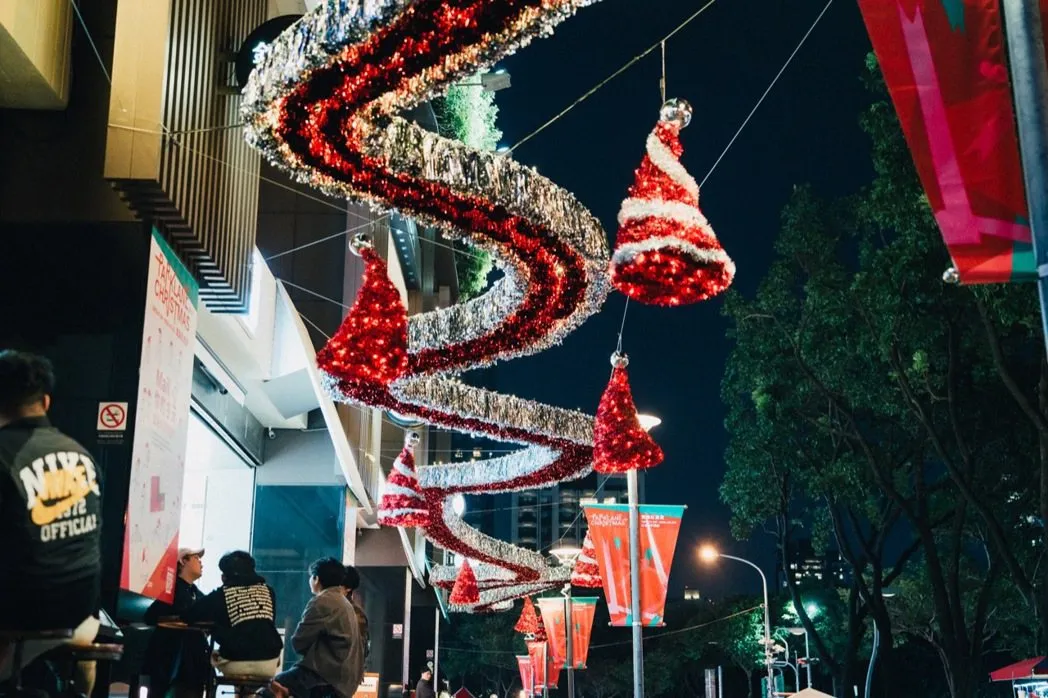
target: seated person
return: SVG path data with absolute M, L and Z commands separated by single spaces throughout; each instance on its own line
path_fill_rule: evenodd
M 170 692 L 175 696 L 200 696 L 212 671 L 209 660 L 209 647 L 207 638 L 200 631 L 157 628 L 150 639 L 142 667 L 142 673 L 149 676 L 149 698 L 162 698 Z M 201 549 L 180 548 L 178 552 L 177 573 L 173 600 L 171 604 L 156 600 L 147 610 L 144 617 L 146 624 L 155 625 L 163 618 L 177 618 L 205 596 L 195 583 L 202 575 L 202 558 L 205 551 Z
M 343 593 L 353 607 L 356 616 L 361 643 L 363 650 L 363 660 L 367 659 L 370 653 L 370 644 L 369 623 L 365 612 L 355 597 L 355 593 L 360 584 L 360 577 L 358 571 L 352 566 L 348 565 L 344 567 L 346 571 L 342 584 Z
M 307 605 L 292 638 L 292 646 L 303 658 L 290 669 L 277 675 L 270 685 L 271 694 L 281 698 L 309 698 L 314 688 L 318 694 L 328 692 L 340 698 L 351 698 L 358 688 L 363 672 L 363 650 L 355 613 L 351 604 L 346 600 L 341 585 L 345 576 L 345 567 L 335 558 L 323 558 L 310 565 L 310 588 L 314 595 Z
M 0 351 L 0 536 L 4 550 L 0 571 L 0 631 L 73 630 L 72 643 L 90 644 L 99 630 L 100 573 L 101 475 L 86 449 L 50 424 L 47 417 L 55 381 L 51 363 L 43 357 L 15 351 Z M 64 641 L 26 642 L 22 656 L 22 666 Z M 0 643 L 0 683 L 12 677 L 13 646 Z M 94 663 L 80 663 L 79 689 L 90 694 L 94 679 Z
M 210 622 L 214 624 L 214 637 L 219 647 L 212 659 L 215 666 L 226 676 L 250 676 L 273 677 L 278 671 L 283 644 L 275 624 L 275 592 L 256 571 L 254 558 L 245 551 L 234 551 L 223 555 L 218 564 L 222 574 L 222 585 L 183 613 L 182 617 L 187 623 Z

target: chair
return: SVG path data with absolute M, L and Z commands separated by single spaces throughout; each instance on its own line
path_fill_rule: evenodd
M 9 698 L 47 695 L 44 692 L 24 689 L 22 685 L 23 657 L 26 642 L 60 642 L 70 639 L 73 634 L 73 629 L 27 630 L 10 630 L 0 630 L 0 645 L 13 644 L 14 650 L 11 677 L 11 690 L 6 694 Z
M 77 689 L 76 682 L 76 665 L 80 662 L 115 662 L 120 660 L 123 654 L 123 644 L 95 643 L 86 644 L 74 644 L 66 643 L 52 650 L 45 655 L 48 660 L 68 664 L 69 670 L 62 693 L 63 696 L 74 697 L 82 695 Z
M 209 692 L 208 698 L 214 698 L 217 694 L 219 686 L 231 686 L 234 690 L 234 694 L 239 698 L 251 695 L 255 693 L 260 689 L 268 686 L 273 677 L 269 676 L 234 676 L 220 675 L 215 677 Z

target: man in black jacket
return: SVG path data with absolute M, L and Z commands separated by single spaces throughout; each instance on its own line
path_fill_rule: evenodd
M 101 476 L 92 457 L 82 446 L 51 425 L 47 418 L 55 380 L 50 362 L 43 357 L 15 351 L 0 351 L 0 538 L 4 543 L 4 560 L 0 567 L 0 630 L 73 629 L 73 642 L 90 643 L 97 634 L 100 574 Z M 56 643 L 35 643 L 24 648 L 23 660 L 25 664 Z M 0 681 L 10 673 L 11 648 L 0 647 Z M 93 682 L 93 667 L 85 667 L 84 683 Z
M 220 648 L 213 658 L 215 665 L 225 676 L 273 676 L 277 673 L 283 644 L 275 624 L 275 592 L 256 571 L 254 558 L 246 551 L 234 551 L 223 555 L 219 562 L 223 585 L 181 614 L 187 623 L 204 621 L 214 623 L 214 636 Z
M 208 640 L 198 629 L 157 628 L 150 639 L 141 673 L 149 676 L 149 698 L 163 698 L 172 691 L 174 698 L 200 696 L 212 671 L 210 664 Z M 201 578 L 203 549 L 182 548 L 178 551 L 177 574 L 172 604 L 156 601 L 146 610 L 144 621 L 154 626 L 163 618 L 177 618 L 205 596 L 194 583 Z

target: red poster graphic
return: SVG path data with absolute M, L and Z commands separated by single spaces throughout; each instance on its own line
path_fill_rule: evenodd
M 546 671 L 548 662 L 547 657 L 547 644 L 544 642 L 536 642 L 532 641 L 526 643 L 529 655 L 534 681 L 534 690 L 537 692 L 546 686 Z
M 640 505 L 640 581 L 641 621 L 644 626 L 653 627 L 662 625 L 670 571 L 684 507 L 680 505 Z M 612 625 L 620 627 L 632 625 L 630 584 L 628 504 L 595 504 L 584 507 L 588 525 L 594 542 Z
M 550 658 L 556 663 L 565 664 L 567 655 L 565 625 L 566 600 L 564 598 L 553 597 L 538 599 L 539 607 L 548 640 Z
M 572 658 L 575 669 L 585 669 L 591 637 L 593 624 L 598 598 L 594 597 L 572 598 L 571 613 L 573 622 L 572 629 Z
M 534 679 L 530 656 L 523 656 L 517 655 L 518 668 L 520 673 L 523 691 L 525 695 L 531 695 L 534 691 Z
M 916 168 L 947 247 L 964 283 L 987 283 L 1033 280 L 1036 276 L 1000 12 L 998 0 L 858 0 L 864 19 Z M 1048 0 L 1040 0 L 1043 21 L 1048 20 Z

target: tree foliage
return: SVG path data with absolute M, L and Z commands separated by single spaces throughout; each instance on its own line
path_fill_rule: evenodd
M 851 584 L 842 596 L 844 627 L 836 643 L 805 614 L 799 590 L 788 574 L 790 594 L 823 659 L 842 687 L 854 685 L 868 617 L 891 643 L 893 615 L 884 591 L 891 584 L 917 584 L 927 591 L 924 617 L 935 627 L 922 638 L 935 645 L 953 698 L 973 696 L 995 616 L 1016 602 L 1045 627 L 1045 565 L 1037 566 L 1048 547 L 1043 525 L 1048 509 L 1048 373 L 1033 290 L 1028 287 L 967 288 L 945 285 L 940 278 L 949 261 L 890 104 L 882 99 L 865 111 L 860 124 L 871 140 L 875 179 L 855 196 L 825 202 L 808 187 L 797 187 L 785 209 L 773 264 L 753 299 L 731 293 L 725 305 L 735 343 L 722 386 L 730 438 L 722 497 L 733 510 L 733 532 L 742 537 L 764 527 L 775 535 L 784 565 L 799 534 L 841 551 L 851 569 Z
M 496 149 L 503 132 L 497 128 L 498 109 L 493 92 L 486 92 L 481 88 L 479 75 L 451 87 L 435 105 L 441 135 L 458 140 L 475 149 L 491 151 Z M 468 300 L 481 294 L 486 289 L 488 276 L 492 269 L 492 259 L 487 251 L 457 241 L 453 244 L 459 253 L 455 255 L 456 272 L 458 277 L 460 300 Z

